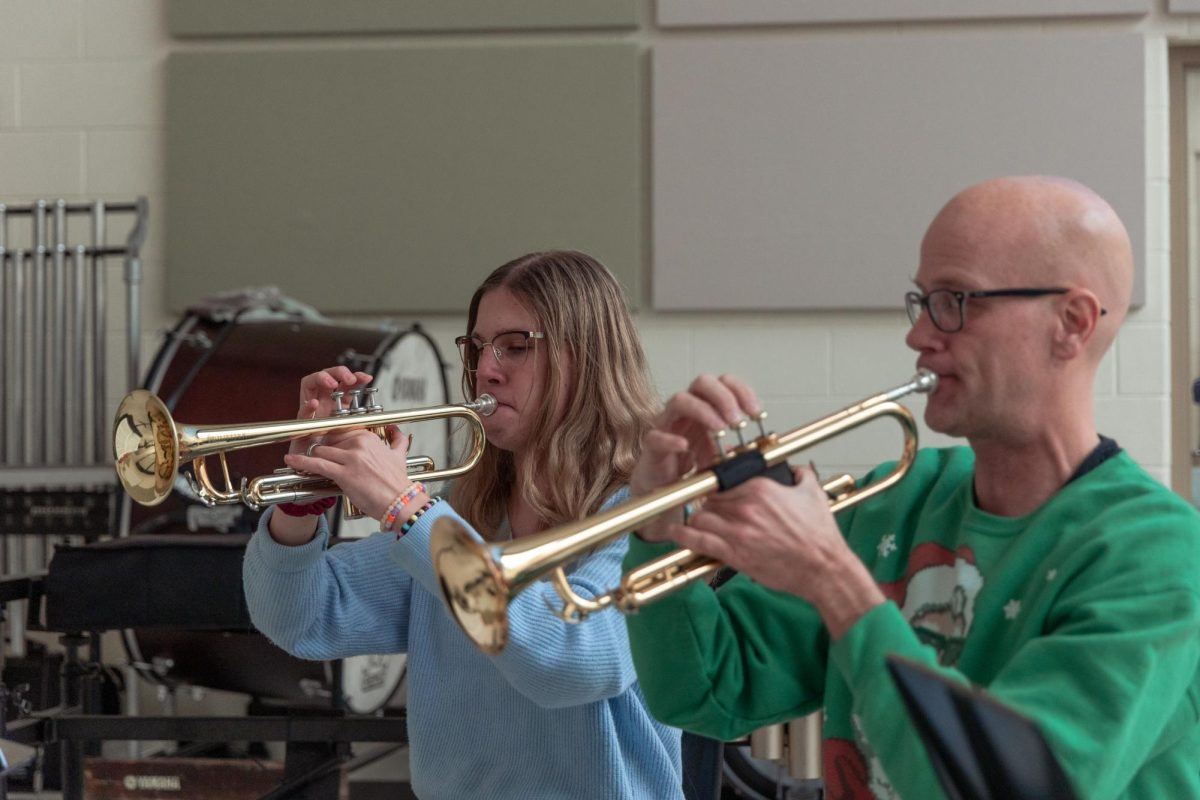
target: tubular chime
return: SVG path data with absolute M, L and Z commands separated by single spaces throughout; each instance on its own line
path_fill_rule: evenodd
M 139 375 L 141 250 L 146 234 L 148 202 L 140 198 L 130 202 L 43 200 L 21 205 L 0 203 L 0 571 L 5 577 L 44 569 L 54 539 L 109 531 L 115 481 L 109 452 L 110 398 L 137 385 Z M 125 369 L 119 378 L 109 370 L 108 324 L 109 268 L 123 266 L 125 302 L 118 312 L 127 319 L 126 347 L 116 370 Z M 125 238 L 114 244 L 110 231 L 118 219 Z

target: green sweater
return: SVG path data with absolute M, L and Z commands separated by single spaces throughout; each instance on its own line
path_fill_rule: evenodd
M 811 604 L 737 576 L 716 592 L 695 583 L 627 618 L 635 666 L 652 713 L 666 723 L 724 740 L 825 707 L 824 762 L 827 798 L 942 798 L 943 794 L 885 668 L 885 655 L 896 653 L 986 687 L 995 697 L 1036 720 L 1082 798 L 1200 798 L 1200 514 L 1120 453 L 1065 487 L 1034 513 L 1017 519 L 983 513 L 973 502 L 973 453 L 967 448 L 922 451 L 903 482 L 838 517 L 847 540 L 890 599 L 860 619 L 842 639 L 833 643 Z M 671 548 L 631 538 L 627 569 Z

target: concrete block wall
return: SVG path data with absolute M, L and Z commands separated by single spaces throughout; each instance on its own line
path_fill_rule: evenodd
M 0 197 L 10 202 L 46 197 L 122 199 L 146 193 L 151 203 L 150 237 L 145 253 L 143 366 L 158 346 L 157 333 L 176 322 L 164 299 L 163 210 L 172 199 L 164 195 L 164 67 L 167 51 L 191 46 L 168 38 L 163 4 L 157 0 L 0 0 Z M 685 386 L 698 371 L 733 372 L 756 384 L 777 429 L 787 429 L 910 376 L 914 359 L 902 342 L 907 325 L 897 297 L 896 310 L 872 312 L 639 312 L 638 321 L 659 390 L 664 396 Z M 985 26 L 990 31 L 1065 36 L 1080 32 L 1137 32 L 1145 36 L 1146 160 L 1145 249 L 1146 303 L 1134 313 L 1104 365 L 1096 387 L 1100 428 L 1115 437 L 1154 474 L 1165 481 L 1170 467 L 1167 350 L 1169 323 L 1168 169 L 1167 164 L 1167 42 L 1200 39 L 1200 17 L 1168 11 L 1166 0 L 1159 0 L 1145 17 L 1082 17 L 950 22 L 856 22 L 863 31 L 885 35 L 915 30 L 935 32 L 949 26 Z M 897 452 L 890 430 L 878 437 L 854 436 L 822 456 L 821 471 L 864 468 Z M 639 29 L 626 35 L 650 50 L 659 42 L 715 33 L 658 28 L 648 3 Z M 455 359 L 452 340 L 464 323 L 459 315 L 439 315 L 419 320 L 433 334 L 448 361 Z M 737 34 L 820 39 L 845 27 L 778 24 Z M 114 315 L 109 319 L 115 353 L 123 349 L 123 320 Z M 538 39 L 571 41 L 571 32 L 537 33 Z M 944 444 L 944 437 L 925 434 L 924 443 Z M 902 253 L 896 258 L 915 265 L 916 253 Z M 113 406 L 125 387 L 112 386 Z

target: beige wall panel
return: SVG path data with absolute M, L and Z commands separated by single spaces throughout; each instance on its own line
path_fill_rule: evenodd
M 1200 0 L 1168 0 L 1168 11 L 1178 13 L 1193 13 L 1200 12 Z
M 930 219 L 955 190 L 995 175 L 1042 173 L 1072 176 L 1092 186 L 1112 202 L 1131 231 L 1138 263 L 1135 302 L 1141 304 L 1145 181 L 1143 37 L 1109 34 L 994 34 L 941 32 L 923 33 L 677 41 L 656 46 L 653 70 L 653 307 L 660 309 L 813 309 L 899 308 L 917 264 L 919 240 Z
M 315 33 L 373 33 L 403 31 L 527 29 L 597 27 L 636 27 L 640 0 L 406 0 L 399 2 L 371 0 L 259 0 L 168 0 L 168 30 L 175 36 L 201 36 Z
M 474 287 L 492 267 L 530 250 L 570 246 L 596 254 L 616 273 L 636 301 L 641 266 L 644 193 L 640 54 L 633 44 L 594 44 L 569 46 L 436 47 L 236 53 L 228 52 L 174 54 L 168 61 L 167 206 L 168 300 L 176 310 L 208 293 L 268 283 L 327 312 L 462 311 Z
M 968 3 L 957 0 L 657 0 L 658 24 L 666 26 L 735 25 L 916 20 L 931 19 L 992 19 L 1030 17 L 1098 16 L 1145 14 L 1150 10 L 1149 0 L 992 0 Z M 1195 0 L 1169 0 L 1173 5 L 1180 1 L 1195 4 Z

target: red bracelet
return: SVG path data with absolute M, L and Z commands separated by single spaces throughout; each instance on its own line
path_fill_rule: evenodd
M 336 496 L 329 496 L 306 504 L 286 503 L 281 503 L 276 506 L 281 512 L 289 516 L 298 517 L 321 515 L 336 504 L 337 500 Z

